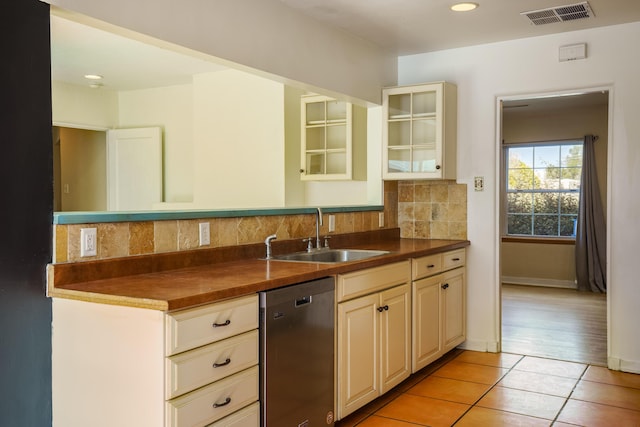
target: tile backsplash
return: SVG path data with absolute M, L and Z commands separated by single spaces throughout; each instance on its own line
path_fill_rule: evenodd
M 315 214 L 288 215 L 153 221 L 58 225 L 54 226 L 54 263 L 87 261 L 101 259 L 230 246 L 263 242 L 267 235 L 276 233 L 279 240 L 303 238 L 315 235 Z M 466 239 L 466 185 L 448 181 L 386 181 L 384 185 L 384 228 L 400 228 L 402 238 Z M 379 230 L 379 211 L 335 213 L 335 234 Z M 97 228 L 97 256 L 80 257 L 80 229 Z M 210 227 L 210 245 L 199 246 L 199 224 L 203 222 L 208 222 Z M 323 236 L 328 234 L 328 214 L 325 212 L 325 221 L 320 231 Z
M 398 181 L 398 222 L 402 238 L 441 239 L 467 239 L 467 184 L 458 184 L 454 181 Z
M 315 236 L 315 215 L 285 215 L 177 220 L 58 225 L 54 226 L 54 263 L 69 262 L 76 262 L 159 253 L 220 247 L 263 242 L 268 235 L 275 233 L 282 240 Z M 378 212 L 366 212 L 335 213 L 335 233 L 346 233 L 379 229 Z M 81 228 L 97 228 L 97 255 L 90 257 L 80 257 L 80 232 Z M 210 245 L 199 246 L 199 223 L 208 222 L 210 229 Z M 325 221 L 320 231 L 323 236 L 328 234 L 328 214 L 325 213 Z M 391 222 L 385 228 L 398 227 Z

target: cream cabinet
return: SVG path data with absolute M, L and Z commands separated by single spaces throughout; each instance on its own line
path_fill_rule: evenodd
M 259 400 L 258 341 L 258 313 L 257 294 L 246 297 L 234 299 L 178 312 L 166 314 L 166 353 L 165 390 L 169 399 L 166 403 L 166 427 L 204 426 L 229 415 Z
M 259 426 L 258 321 L 258 299 L 256 294 L 171 313 L 132 307 L 109 305 L 53 298 L 52 368 L 53 386 L 53 425 L 66 427 L 85 426 L 164 426 L 168 427 L 203 426 Z
M 418 371 L 464 341 L 466 337 L 466 291 L 465 268 L 465 249 L 461 249 L 438 254 L 412 259 L 412 372 Z
M 301 145 L 300 178 L 304 181 L 366 180 L 367 147 L 367 112 L 365 108 L 351 103 L 320 95 L 309 95 L 301 97 Z
M 337 395 L 338 419 L 341 419 L 387 391 L 405 379 L 410 375 L 410 349 L 411 313 L 410 262 L 400 262 L 384 266 L 359 271 L 338 276 L 337 297 L 338 306 L 337 333 Z
M 455 85 L 447 82 L 439 82 L 419 85 L 388 88 L 383 89 L 383 179 L 388 180 L 423 179 L 456 179 L 457 111 L 457 89 Z

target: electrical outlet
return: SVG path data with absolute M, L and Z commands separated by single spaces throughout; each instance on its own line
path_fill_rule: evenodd
M 379 215 L 379 225 L 378 223 L 379 228 L 383 228 L 384 226 L 384 212 L 379 212 L 378 217 Z
M 207 222 L 203 223 L 199 223 L 199 245 L 201 246 L 205 246 L 210 244 L 210 224 Z
M 82 228 L 80 235 L 81 242 L 80 243 L 80 256 L 82 257 L 97 256 L 97 228 Z
M 335 230 L 335 215 L 329 215 L 328 231 L 330 232 L 334 232 Z

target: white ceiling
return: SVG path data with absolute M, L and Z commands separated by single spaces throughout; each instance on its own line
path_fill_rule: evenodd
M 503 113 L 505 117 L 513 117 L 521 115 L 542 114 L 546 114 L 572 110 L 578 107 L 590 107 L 607 105 L 609 100 L 609 93 L 606 91 L 593 91 L 595 92 L 577 93 L 567 93 L 563 95 L 545 96 L 527 99 L 525 98 L 503 101 Z
M 579 3 L 583 0 L 472 0 L 480 6 L 471 12 L 452 12 L 449 7 L 458 0 L 278 0 L 286 5 L 327 24 L 337 27 L 400 55 L 412 54 L 543 35 L 640 21 L 640 0 L 587 0 L 596 17 L 586 19 L 535 26 L 520 13 L 536 10 Z
M 88 85 L 89 81 L 84 78 L 84 74 L 97 74 L 105 77 L 101 82 L 105 90 L 129 90 L 169 86 L 190 83 L 194 74 L 220 70 L 226 68 L 218 64 L 158 47 L 72 21 L 55 15 L 51 15 L 51 56 L 52 80 L 81 85 Z
M 454 13 L 449 8 L 456 0 L 270 0 L 280 2 L 331 26 L 337 27 L 400 55 L 446 49 L 568 31 L 640 21 L 640 0 L 588 0 L 595 17 L 588 19 L 534 26 L 520 12 L 577 3 L 580 1 L 546 0 L 475 0 L 480 6 L 472 12 Z M 224 67 L 217 64 L 152 46 L 52 15 L 51 20 L 52 60 L 52 79 L 78 84 L 89 84 L 83 77 L 87 72 L 105 75 L 104 89 L 123 90 L 165 86 L 188 83 L 194 73 L 219 70 Z

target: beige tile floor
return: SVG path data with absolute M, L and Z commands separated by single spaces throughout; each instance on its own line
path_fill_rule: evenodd
M 506 353 L 489 353 L 455 350 L 437 362 L 414 375 L 391 392 L 337 423 L 337 427 L 405 427 L 428 426 L 432 427 L 459 426 L 573 426 L 640 427 L 640 375 L 612 371 L 600 366 Z

